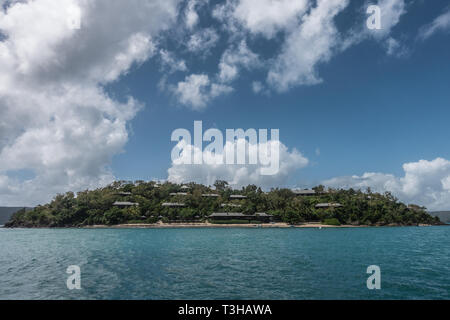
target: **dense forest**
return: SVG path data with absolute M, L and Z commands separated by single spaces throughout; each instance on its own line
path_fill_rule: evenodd
M 273 215 L 273 220 L 294 224 L 300 224 L 304 222 L 317 221 L 335 224 L 368 225 L 376 226 L 383 225 L 401 225 L 440 224 L 439 219 L 430 216 L 423 207 L 412 205 L 405 205 L 388 192 L 383 194 L 373 192 L 369 189 L 365 191 L 351 189 L 347 190 L 326 189 L 322 186 L 314 187 L 315 194 L 306 196 L 297 194 L 289 189 L 273 189 L 269 192 L 263 192 L 258 186 L 250 185 L 239 190 L 230 188 L 226 181 L 216 181 L 213 188 L 193 183 L 182 185 L 167 182 L 162 184 L 140 181 L 133 182 L 117 181 L 106 187 L 90 191 L 85 191 L 75 194 L 71 192 L 58 195 L 48 204 L 38 206 L 30 211 L 21 210 L 12 216 L 6 227 L 79 227 L 93 225 L 112 225 L 130 223 L 141 223 L 203 221 L 213 212 L 240 212 L 247 215 L 262 212 Z M 342 205 L 338 207 L 322 208 L 315 207 L 320 203 L 333 203 Z M 163 206 L 164 203 L 183 203 L 184 207 L 175 208 Z M 123 208 L 117 206 L 117 201 L 137 204 Z M 235 199 L 230 195 L 243 195 L 244 199 Z

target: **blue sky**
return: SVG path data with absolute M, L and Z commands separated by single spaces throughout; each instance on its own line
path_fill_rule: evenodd
M 421 204 L 431 209 L 450 209 L 450 155 L 447 147 L 450 94 L 450 9 L 448 1 L 394 0 L 357 1 L 353 0 L 228 0 L 224 1 L 202 0 L 131 0 L 126 3 L 118 0 L 62 0 L 10 1 L 0 0 L 0 167 L 0 205 L 33 205 L 47 201 L 58 192 L 75 191 L 102 186 L 114 180 L 167 179 L 177 182 L 207 182 L 214 178 L 230 180 L 237 187 L 249 183 L 270 187 L 309 187 L 319 184 L 335 187 L 372 188 L 380 192 L 391 191 L 403 201 Z M 202 120 L 204 129 L 279 129 L 283 149 L 280 174 L 270 178 L 260 177 L 253 167 L 176 166 L 170 159 L 175 144 L 170 138 L 174 129 L 183 128 L 192 131 L 195 120 Z M 369 30 L 366 25 L 368 5 L 378 5 L 381 11 L 381 30 Z M 76 28 L 67 21 L 80 21 Z
M 193 120 L 202 120 L 205 128 L 216 127 L 224 131 L 228 128 L 280 128 L 280 140 L 290 148 L 298 148 L 311 162 L 309 167 L 296 171 L 289 183 L 305 187 L 336 176 L 359 174 L 366 172 L 386 172 L 398 175 L 403 173 L 402 164 L 422 159 L 449 158 L 447 122 L 449 118 L 450 85 L 450 43 L 447 32 L 439 32 L 425 41 L 417 41 L 419 28 L 428 23 L 446 9 L 447 1 L 435 1 L 427 4 L 417 1 L 406 6 L 408 11 L 392 32 L 392 36 L 400 38 L 407 51 L 405 56 L 388 56 L 383 45 L 372 39 L 365 40 L 343 52 L 332 57 L 330 61 L 319 65 L 317 70 L 324 82 L 317 85 L 295 87 L 284 93 L 271 92 L 267 95 L 252 93 L 251 81 L 264 81 L 265 73 L 260 71 L 244 72 L 234 86 L 234 93 L 212 100 L 205 110 L 194 111 L 181 105 L 169 94 L 158 89 L 158 83 L 162 74 L 155 58 L 151 59 L 111 86 L 110 90 L 120 96 L 131 94 L 147 105 L 131 123 L 132 134 L 123 154 L 114 157 L 112 166 L 118 177 L 131 180 L 146 177 L 166 178 L 171 149 L 175 145 L 170 140 L 170 133 L 177 128 L 186 128 L 193 131 Z M 199 59 L 174 50 L 178 58 L 184 59 L 193 71 L 211 74 L 217 73 L 217 65 L 224 50 L 216 50 L 206 59 Z M 368 17 L 349 7 L 349 12 L 342 12 L 342 25 L 349 24 L 346 19 L 364 19 Z M 251 41 L 252 47 L 263 48 L 258 52 L 272 51 L 266 40 L 257 38 Z M 210 21 L 209 26 L 221 30 L 216 21 Z M 172 78 L 182 80 L 181 74 L 175 74 Z M 221 37 L 228 38 L 226 32 L 220 31 Z

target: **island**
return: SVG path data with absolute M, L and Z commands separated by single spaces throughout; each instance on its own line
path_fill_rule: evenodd
M 427 213 L 426 208 L 412 204 L 405 204 L 401 202 L 389 192 L 383 193 L 372 192 L 369 187 L 366 191 L 350 189 L 327 189 L 322 185 L 306 190 L 296 190 L 281 188 L 276 188 L 266 191 L 255 185 L 249 185 L 240 189 L 232 189 L 226 181 L 216 181 L 212 187 L 196 183 L 180 184 L 168 182 L 161 183 L 153 181 L 117 181 L 105 187 L 76 193 L 58 194 L 50 203 L 38 206 L 30 210 L 18 210 L 4 226 L 11 228 L 41 228 L 143 226 L 151 227 L 184 226 L 275 226 L 402 226 L 441 225 L 441 221 Z

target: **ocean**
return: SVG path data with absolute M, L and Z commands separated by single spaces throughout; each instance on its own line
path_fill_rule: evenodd
M 432 227 L 304 229 L 291 228 L 285 229 L 268 228 L 172 229 L 0 229 L 0 299 L 450 299 L 450 227 Z M 368 290 L 366 283 L 368 277 L 367 268 L 371 265 L 379 265 L 381 273 L 381 290 Z M 66 283 L 69 275 L 66 271 L 70 265 L 80 266 L 81 290 L 69 290 Z

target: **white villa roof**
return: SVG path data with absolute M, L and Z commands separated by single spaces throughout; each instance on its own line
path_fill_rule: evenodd
M 139 203 L 125 202 L 121 202 L 117 201 L 113 203 L 113 206 L 139 206 Z
M 230 195 L 230 198 L 233 199 L 246 199 L 247 197 L 248 196 L 240 195 Z
M 161 206 L 166 207 L 184 207 L 187 206 L 183 203 L 162 203 Z

